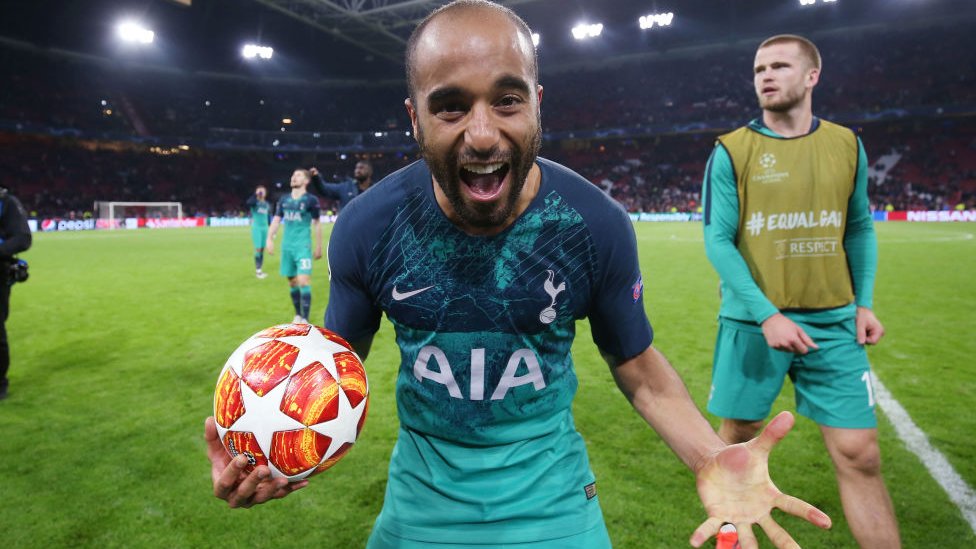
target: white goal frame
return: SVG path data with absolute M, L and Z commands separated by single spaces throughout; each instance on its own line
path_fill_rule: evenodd
M 177 218 L 184 219 L 183 210 L 181 202 L 140 202 L 118 201 L 96 201 L 94 204 L 94 210 L 98 219 L 109 219 L 109 228 L 116 229 L 116 208 L 121 207 L 144 207 L 148 209 L 155 208 L 176 208 Z

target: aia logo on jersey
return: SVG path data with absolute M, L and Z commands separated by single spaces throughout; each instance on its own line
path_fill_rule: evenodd
M 632 287 L 632 298 L 635 303 L 641 298 L 643 290 L 642 276 L 639 276 L 636 282 Z

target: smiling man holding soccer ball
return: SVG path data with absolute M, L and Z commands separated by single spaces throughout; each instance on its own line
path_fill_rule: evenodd
M 374 548 L 481 548 L 505 545 L 536 549 L 611 547 L 585 445 L 573 423 L 571 407 L 577 384 L 570 353 L 577 319 L 589 317 L 596 345 L 607 360 L 616 383 L 637 411 L 694 473 L 708 517 L 691 537 L 692 546 L 701 546 L 727 521 L 739 526 L 743 547 L 757 547 L 750 526 L 758 522 L 778 547 L 797 546 L 769 514 L 774 506 L 826 529 L 831 519 L 809 504 L 780 492 L 768 477 L 767 455 L 793 424 L 789 413 L 776 417 L 754 441 L 727 447 L 706 422 L 668 361 L 651 345 L 653 334 L 644 310 L 634 230 L 625 211 L 591 183 L 564 167 L 537 156 L 541 140 L 540 107 L 542 96 L 531 33 L 523 21 L 508 9 L 484 0 L 460 0 L 436 10 L 418 26 L 407 45 L 408 110 L 423 159 L 382 180 L 375 191 L 351 201 L 334 227 L 329 250 L 332 275 L 325 326 L 349 340 L 364 360 L 384 312 L 396 329 L 402 360 L 396 387 L 401 430 L 391 458 L 386 496 L 367 546 Z M 270 479 L 267 467 L 243 476 L 244 457 L 229 459 L 209 418 L 206 429 L 215 495 L 233 507 L 248 506 L 285 496 L 304 485 Z

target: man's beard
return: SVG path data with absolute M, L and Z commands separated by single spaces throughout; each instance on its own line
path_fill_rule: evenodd
M 465 148 L 459 155 L 451 154 L 446 158 L 439 158 L 427 146 L 422 128 L 418 125 L 417 140 L 423 157 L 436 181 L 446 196 L 453 210 L 464 224 L 479 228 L 490 228 L 502 226 L 511 216 L 517 204 L 528 175 L 534 164 L 540 150 L 542 137 L 541 124 L 538 123 L 536 131 L 526 145 L 525 150 L 518 144 L 513 144 L 510 152 L 506 155 L 494 149 L 483 154 Z M 498 162 L 508 163 L 511 188 L 507 197 L 502 204 L 470 204 L 464 201 L 462 187 L 465 183 L 460 178 L 460 164 L 474 161 L 487 163 Z
M 773 112 L 780 113 L 788 112 L 801 103 L 803 99 L 803 91 L 789 90 L 780 98 L 772 100 L 766 100 L 762 96 L 757 94 L 758 102 L 761 109 Z
M 361 174 L 357 175 L 355 173 L 353 177 L 357 182 L 362 183 L 368 180 L 370 176 L 363 174 Z

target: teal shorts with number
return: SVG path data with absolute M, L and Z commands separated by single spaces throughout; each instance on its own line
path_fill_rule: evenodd
M 266 243 L 267 235 L 268 230 L 266 226 L 262 228 L 252 226 L 251 237 L 252 235 L 252 241 L 255 249 L 262 249 L 266 247 Z
M 488 540 L 480 544 L 437 543 L 426 541 L 416 541 L 396 536 L 379 526 L 374 527 L 367 543 L 367 549 L 611 549 L 611 542 L 605 524 L 602 519 L 598 525 L 579 534 L 536 542 L 514 543 L 499 543 Z
M 310 275 L 312 272 L 312 254 L 310 250 L 306 249 L 283 249 L 280 267 L 280 274 L 290 278 L 299 275 Z
M 874 397 L 870 367 L 864 347 L 856 342 L 855 320 L 826 325 L 798 323 L 819 347 L 804 355 L 775 350 L 769 347 L 758 325 L 721 318 L 715 349 L 711 390 L 707 409 L 718 417 L 751 421 L 758 421 L 767 418 L 788 374 L 794 385 L 797 411 L 821 425 L 842 428 L 875 428 Z

